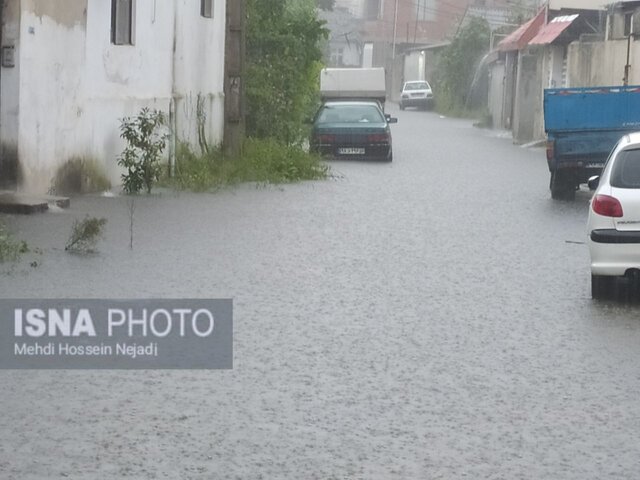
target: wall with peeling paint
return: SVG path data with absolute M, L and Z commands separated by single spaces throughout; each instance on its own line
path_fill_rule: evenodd
M 13 48 L 14 54 L 14 65 L 9 67 L 0 66 L 0 183 L 3 187 L 13 185 L 17 179 L 17 155 L 18 143 L 20 64 L 18 55 L 20 39 L 20 15 L 19 0 L 5 0 L 3 4 L 2 17 L 2 27 L 1 46 L 7 48 Z
M 0 135 L 4 138 L 16 137 L 25 190 L 39 193 L 47 191 L 56 169 L 73 156 L 90 156 L 103 163 L 114 184 L 119 183 L 120 172 L 115 160 L 125 145 L 119 136 L 120 118 L 137 113 L 144 106 L 171 112 L 173 127 L 179 140 L 187 141 L 196 147 L 200 144 L 197 126 L 198 116 L 205 119 L 206 141 L 211 145 L 221 143 L 223 131 L 223 98 L 225 2 L 216 0 L 213 19 L 200 16 L 200 0 L 136 0 L 134 45 L 111 45 L 111 2 L 106 0 L 66 0 L 62 3 L 43 0 L 22 0 L 16 41 L 18 66 L 10 71 L 19 82 L 7 80 L 6 68 L 2 72 L 2 96 L 0 100 Z M 16 109 L 10 106 L 12 96 L 18 99 L 17 129 L 12 132 L 5 122 Z

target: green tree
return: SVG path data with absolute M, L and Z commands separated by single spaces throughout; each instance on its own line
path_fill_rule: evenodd
M 288 145 L 301 143 L 306 137 L 305 120 L 311 116 L 318 103 L 319 73 L 322 58 L 321 43 L 329 33 L 324 27 L 324 23 L 317 18 L 316 3 L 312 0 L 248 0 L 247 69 L 247 130 L 249 136 L 259 138 L 272 138 Z
M 490 28 L 486 20 L 478 17 L 473 17 L 467 25 L 461 29 L 451 43 L 440 56 L 437 69 L 436 84 L 438 107 L 441 111 L 457 113 L 461 113 L 464 107 L 475 72 L 484 54 L 488 52 L 490 36 Z
M 121 176 L 124 190 L 127 194 L 138 194 L 144 187 L 149 194 L 160 173 L 160 162 L 162 154 L 165 150 L 168 137 L 168 132 L 162 131 L 162 127 L 166 122 L 164 114 L 156 110 L 151 110 L 145 107 L 135 117 L 126 117 L 121 120 L 120 135 L 126 142 L 126 147 L 117 160 L 118 164 L 126 170 Z

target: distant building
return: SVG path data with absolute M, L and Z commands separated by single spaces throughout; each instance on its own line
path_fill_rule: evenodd
M 328 50 L 325 55 L 325 60 L 328 66 L 333 67 L 362 67 L 363 55 L 362 28 L 362 20 L 352 15 L 350 11 L 345 8 L 336 6 L 333 11 L 319 11 L 319 17 L 327 22 L 326 26 L 330 31 L 329 35 Z

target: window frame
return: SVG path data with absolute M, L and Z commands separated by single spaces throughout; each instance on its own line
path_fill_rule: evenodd
M 135 22 L 136 0 L 112 0 L 111 5 L 111 44 L 118 46 L 131 46 L 135 45 Z M 123 32 L 122 29 L 127 27 L 119 24 L 125 20 L 120 13 L 119 8 L 122 3 L 126 3 L 125 7 L 129 9 L 128 16 L 128 29 Z
M 214 18 L 214 14 L 215 0 L 201 0 L 200 5 L 200 14 L 203 18 L 207 18 L 210 19 Z

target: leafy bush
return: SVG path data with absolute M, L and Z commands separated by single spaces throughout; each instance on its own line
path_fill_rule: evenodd
M 76 253 L 89 253 L 94 251 L 98 240 L 102 235 L 103 229 L 107 222 L 105 218 L 86 217 L 82 222 L 75 219 L 69 239 L 65 247 L 65 251 L 70 251 Z
M 93 159 L 86 157 L 73 157 L 60 167 L 57 171 L 52 183 L 52 192 L 58 194 L 65 195 L 104 192 L 111 188 L 111 184 L 99 163 Z
M 307 152 L 298 146 L 289 146 L 283 145 L 272 139 L 261 140 L 253 139 L 248 139 L 245 143 L 243 158 L 248 165 L 253 177 L 251 180 L 259 182 L 277 184 L 308 180 L 325 179 L 329 172 L 329 167 L 320 161 L 319 156 Z
M 123 188 L 127 194 L 137 194 L 144 188 L 150 193 L 153 185 L 159 177 L 161 170 L 159 164 L 162 154 L 165 150 L 168 137 L 168 133 L 162 131 L 162 127 L 165 123 L 165 115 L 160 111 L 143 108 L 137 116 L 122 118 L 120 129 L 122 138 L 127 142 L 127 146 L 118 159 L 118 165 L 125 168 L 126 172 L 122 174 Z
M 23 254 L 28 252 L 29 250 L 27 243 L 23 241 L 15 240 L 2 223 L 0 223 L 0 264 L 9 261 L 16 261 Z
M 180 189 L 195 191 L 208 191 L 225 186 L 245 182 L 256 182 L 264 184 L 279 184 L 300 181 L 326 179 L 329 174 L 329 167 L 320 161 L 320 157 L 309 153 L 297 146 L 286 146 L 272 139 L 246 139 L 242 156 L 238 158 L 225 158 L 220 149 L 211 150 L 200 155 L 196 154 L 184 143 L 177 148 L 176 163 L 176 177 L 167 180 L 168 184 Z

